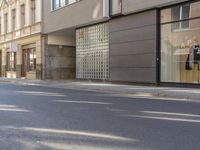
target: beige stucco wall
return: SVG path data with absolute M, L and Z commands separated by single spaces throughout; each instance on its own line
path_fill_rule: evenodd
M 44 33 L 48 33 L 57 31 L 65 29 L 77 27 L 90 24 L 108 19 L 105 14 L 105 9 L 104 4 L 105 6 L 105 0 L 82 0 L 78 2 L 53 11 L 51 9 L 51 1 L 49 0 L 44 0 L 43 3 L 43 31 Z
M 186 1 L 190 1 L 188 0 L 123 0 L 122 4 L 122 8 L 123 14 L 125 14 L 141 11 L 154 8 L 159 7 L 167 6 L 168 5 L 182 2 Z
M 42 55 L 41 38 L 41 34 L 37 34 L 39 35 L 35 35 L 19 39 L 14 42 L 18 44 L 18 50 L 16 56 L 16 65 L 22 65 L 22 46 L 23 46 L 31 44 L 35 44 L 36 48 L 36 63 L 37 65 L 41 65 L 42 63 Z M 7 43 L 0 44 L 0 50 L 2 50 L 2 66 L 6 66 L 6 57 L 7 49 L 11 47 L 10 46 L 11 42 L 7 42 Z M 27 74 L 27 78 L 30 79 L 36 79 L 36 73 L 35 71 L 33 72 L 28 72 Z M 6 72 L 6 76 L 10 78 L 16 78 L 16 72 L 10 71 L 12 72 Z
M 25 26 L 29 26 L 33 24 L 31 17 L 31 1 L 29 0 L 19 0 L 15 1 L 13 0 L 9 0 L 8 3 L 9 4 L 8 6 L 4 4 L 0 7 L 0 11 L 1 17 L 0 19 L 1 23 L 1 34 L 5 34 L 5 14 L 8 13 L 8 24 L 7 29 L 8 27 L 8 32 L 12 32 L 13 29 L 12 28 L 13 24 L 12 19 L 12 12 L 15 8 L 16 12 L 16 14 L 15 15 L 16 19 L 15 30 L 17 30 L 23 28 L 21 24 L 21 5 L 25 4 Z M 41 15 L 42 17 L 41 10 L 41 0 L 35 0 L 35 8 L 37 13 L 35 15 L 35 23 L 41 22 Z

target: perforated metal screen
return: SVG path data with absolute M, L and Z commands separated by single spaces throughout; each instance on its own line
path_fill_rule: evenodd
M 108 23 L 103 23 L 105 24 L 100 24 L 76 30 L 76 78 L 83 79 L 102 79 L 104 80 L 109 78 L 109 40 Z

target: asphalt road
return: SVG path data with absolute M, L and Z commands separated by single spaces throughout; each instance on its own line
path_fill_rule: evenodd
M 135 98 L 130 95 L 121 95 L 117 94 L 63 89 L 12 84 L 0 83 L 0 150 L 200 150 L 200 101 L 190 102 L 161 99 L 153 99 Z

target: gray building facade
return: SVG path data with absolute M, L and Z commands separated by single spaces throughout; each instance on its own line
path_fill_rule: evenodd
M 179 0 L 153 0 L 149 1 L 143 0 L 77 0 L 79 1 L 72 0 L 71 3 L 54 5 L 56 0 L 43 1 L 43 32 L 45 35 L 46 47 L 45 60 L 47 64 L 44 76 L 49 79 L 66 79 L 70 78 L 98 80 L 103 80 L 117 82 L 148 83 L 152 84 L 163 83 L 175 83 L 198 84 L 200 80 L 198 57 L 198 53 L 199 48 L 198 25 L 200 26 L 198 11 L 200 7 L 199 1 Z M 186 68 L 187 63 L 189 59 L 190 70 Z M 193 57 L 188 56 L 191 54 Z

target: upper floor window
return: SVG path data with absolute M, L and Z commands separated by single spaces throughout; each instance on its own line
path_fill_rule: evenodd
M 21 27 L 24 27 L 25 25 L 25 5 L 21 5 Z
M 16 27 L 16 10 L 14 8 L 12 11 L 12 31 L 14 31 Z
M 110 3 L 110 8 L 111 6 L 110 11 L 110 15 L 113 16 L 118 15 L 122 13 L 122 0 L 111 0 Z
M 55 10 L 61 7 L 74 3 L 79 1 L 81 0 L 52 0 L 52 9 Z
M 36 21 L 36 13 L 35 0 L 31 0 L 31 21 L 33 25 Z
M 4 30 L 5 34 L 8 33 L 8 16 L 7 12 L 4 16 L 4 25 L 5 23 L 4 28 L 5 32 Z

